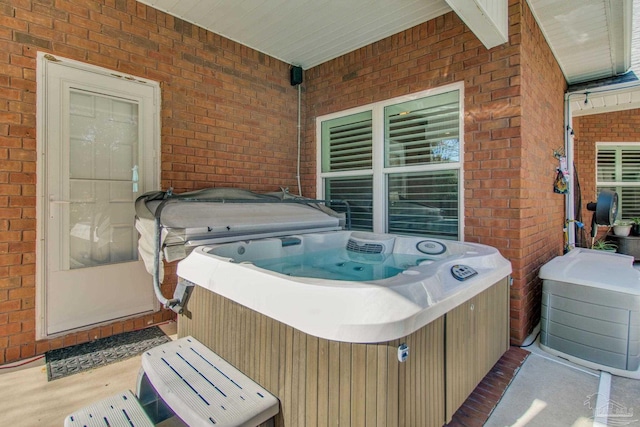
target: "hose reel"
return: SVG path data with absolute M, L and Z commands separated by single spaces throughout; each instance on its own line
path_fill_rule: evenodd
M 602 189 L 599 194 L 596 202 L 589 202 L 586 209 L 593 212 L 591 228 L 592 247 L 597 233 L 597 225 L 611 226 L 615 221 L 618 211 L 618 196 L 616 192 L 608 189 Z

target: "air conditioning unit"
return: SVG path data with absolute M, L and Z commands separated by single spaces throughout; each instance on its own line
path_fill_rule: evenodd
M 633 257 L 614 253 L 580 248 L 552 260 L 541 268 L 539 276 L 543 281 L 540 346 L 543 350 L 589 368 L 606 371 L 619 376 L 640 379 L 640 272 L 633 267 Z

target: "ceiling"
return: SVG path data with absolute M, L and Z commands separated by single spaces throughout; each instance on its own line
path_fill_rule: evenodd
M 307 69 L 444 14 L 452 10 L 444 0 L 138 0 L 146 4 L 288 63 Z
M 535 17 L 541 28 L 569 84 L 573 84 L 623 74 L 628 70 L 631 64 L 631 54 L 632 0 L 571 0 L 567 1 L 549 0 L 528 0 Z
M 640 76 L 640 0 L 634 0 L 632 13 L 625 9 L 624 13 L 632 17 L 631 40 L 631 71 L 622 76 L 571 86 L 568 94 L 572 116 L 579 116 L 640 108 L 640 82 L 636 76 Z
M 490 0 L 353 0 L 138 0 L 146 4 L 288 63 L 307 69 L 444 14 L 454 9 L 459 12 L 458 4 L 474 4 L 478 9 L 495 3 Z M 631 20 L 632 0 L 527 0 L 561 67 L 569 84 L 607 77 L 625 72 L 630 67 Z M 482 41 L 481 27 L 469 25 Z

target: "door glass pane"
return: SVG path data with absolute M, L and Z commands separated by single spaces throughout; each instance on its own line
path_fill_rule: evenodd
M 100 96 L 85 92 L 72 91 L 70 95 L 70 160 L 69 164 L 70 178 L 81 179 L 102 179 L 131 180 L 131 174 L 133 165 L 137 164 L 136 155 L 138 147 L 138 108 L 137 103 Z
M 390 174 L 388 178 L 388 232 L 402 234 L 422 235 L 457 240 L 458 236 L 459 205 L 458 184 L 458 170 L 453 170 L 427 172 Z
M 351 215 L 351 226 L 353 230 L 373 231 L 373 183 L 371 177 L 350 177 L 348 178 L 329 178 L 325 180 L 326 199 L 337 199 L 346 201 L 349 203 Z M 345 212 L 344 205 L 336 204 L 331 206 L 334 209 L 339 212 Z
M 138 142 L 138 105 L 134 102 L 102 96 L 87 92 L 72 91 L 70 95 L 69 124 L 70 129 L 69 150 L 69 264 L 71 269 L 137 260 L 136 241 L 137 236 L 134 227 L 134 202 L 136 195 L 132 181 L 133 168 L 137 164 Z

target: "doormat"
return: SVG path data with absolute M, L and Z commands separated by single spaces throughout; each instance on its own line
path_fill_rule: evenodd
M 140 354 L 149 349 L 167 342 L 171 340 L 158 326 L 127 332 L 64 348 L 49 351 L 45 353 L 48 379 L 50 381 L 126 359 Z
M 522 365 L 531 352 L 515 346 L 511 346 L 478 385 L 467 399 L 452 417 L 452 420 L 444 427 L 481 427 L 487 420 L 499 402 Z

